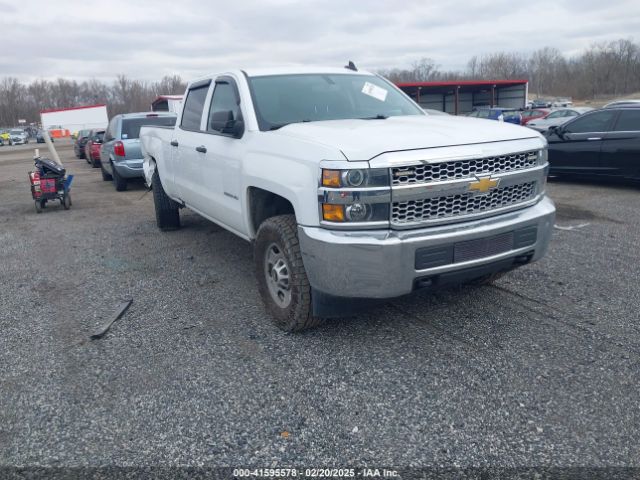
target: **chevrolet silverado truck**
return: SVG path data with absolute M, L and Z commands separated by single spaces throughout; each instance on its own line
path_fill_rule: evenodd
M 507 271 L 542 258 L 549 244 L 556 208 L 544 192 L 548 168 L 546 140 L 537 132 L 520 126 L 461 117 L 429 115 L 385 78 L 352 68 L 295 68 L 230 70 L 196 80 L 187 87 L 184 103 L 175 127 L 142 126 L 141 138 L 146 182 L 153 190 L 157 225 L 162 231 L 180 228 L 180 208 L 186 207 L 253 244 L 255 270 L 261 297 L 275 324 L 287 332 L 316 326 L 322 319 L 348 311 L 334 306 L 355 303 L 350 299 L 382 299 L 400 296 L 421 288 L 431 289 L 454 284 L 488 282 Z

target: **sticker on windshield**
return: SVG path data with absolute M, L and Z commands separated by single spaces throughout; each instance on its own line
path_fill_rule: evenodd
M 368 82 L 365 82 L 362 89 L 362 93 L 377 99 L 383 102 L 385 101 L 388 93 L 389 92 L 385 89 Z
M 128 134 L 122 134 L 122 139 L 128 139 Z

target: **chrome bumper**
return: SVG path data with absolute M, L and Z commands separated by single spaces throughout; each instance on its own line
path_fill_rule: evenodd
M 495 264 L 504 267 L 504 261 L 532 253 L 531 262 L 540 259 L 548 248 L 555 218 L 555 208 L 553 202 L 546 196 L 532 207 L 493 217 L 450 225 L 410 230 L 387 230 L 343 231 L 312 227 L 299 226 L 298 233 L 305 268 L 312 287 L 326 294 L 343 297 L 372 298 L 391 298 L 409 293 L 415 289 L 416 280 L 457 272 L 462 274 L 455 277 L 457 281 L 465 281 L 464 272 L 469 271 L 467 281 L 476 278 L 478 270 L 472 268 Z M 537 225 L 537 237 L 535 242 L 523 248 L 509 250 L 496 255 L 420 270 L 416 270 L 416 250 L 422 248 L 456 244 L 460 242 L 485 238 Z

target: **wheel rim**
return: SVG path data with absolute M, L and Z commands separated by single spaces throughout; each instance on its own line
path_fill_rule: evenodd
M 266 282 L 271 296 L 274 301 L 279 307 L 284 308 L 288 307 L 291 301 L 290 269 L 283 251 L 276 243 L 271 243 L 266 250 L 264 265 L 264 270 Z

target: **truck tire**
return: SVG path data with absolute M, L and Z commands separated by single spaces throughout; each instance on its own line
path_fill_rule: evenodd
M 127 180 L 120 175 L 114 165 L 112 163 L 112 177 L 113 181 L 116 191 L 125 191 L 127 188 Z
M 168 231 L 180 229 L 179 204 L 170 198 L 164 190 L 159 176 L 157 167 L 152 178 L 152 186 L 157 226 L 161 231 Z
M 254 259 L 259 291 L 267 311 L 272 317 L 276 326 L 287 332 L 296 332 L 317 326 L 323 322 L 322 318 L 316 317 L 312 315 L 311 288 L 304 267 L 297 234 L 297 223 L 293 214 L 272 217 L 265 220 L 259 227 L 254 246 Z
M 112 180 L 112 176 L 104 170 L 104 169 L 101 163 L 100 166 L 103 181 L 110 181 Z

